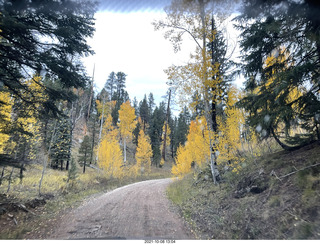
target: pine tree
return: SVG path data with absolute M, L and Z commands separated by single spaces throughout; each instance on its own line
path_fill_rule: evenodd
M 117 87 L 116 88 L 117 82 L 117 78 L 115 72 L 111 72 L 109 75 L 104 87 L 108 93 L 110 98 L 112 98 L 113 97 Z
M 320 9 L 319 3 L 315 1 L 258 1 L 246 0 L 242 13 L 237 19 L 239 28 L 242 32 L 241 50 L 246 54 L 243 58 L 242 65 L 246 79 L 246 95 L 242 101 L 242 106 L 252 114 L 258 110 L 260 115 L 250 117 L 250 123 L 263 133 L 263 137 L 272 136 L 285 150 L 292 150 L 311 140 L 320 139 L 319 126 L 320 103 L 319 94 L 320 87 L 319 83 L 320 53 L 320 23 L 318 13 Z M 304 129 L 308 132 L 304 135 L 296 135 L 296 141 L 287 133 L 282 135 L 277 132 L 277 125 L 281 124 L 288 133 L 291 124 Z M 299 89 L 301 94 L 292 100 L 293 89 Z M 288 139 L 286 145 L 281 138 Z M 279 8 L 282 4 L 286 7 Z
M 49 99 L 45 101 L 42 105 L 55 115 L 58 111 L 56 101 L 70 99 L 69 88 L 76 87 L 85 87 L 88 79 L 83 73 L 83 67 L 80 63 L 78 57 L 91 54 L 92 52 L 86 40 L 94 34 L 94 20 L 93 16 L 95 11 L 96 5 L 90 1 L 54 0 L 41 1 L 35 0 L 24 0 L 18 1 L 10 0 L 3 1 L 0 5 L 0 53 L 5 54 L 0 61 L 0 68 L 1 80 L 4 86 L 13 94 L 17 97 L 22 98 L 22 102 L 31 105 L 35 103 L 34 99 L 38 97 L 23 83 L 30 73 L 45 74 L 58 82 L 66 89 L 59 91 L 54 88 L 41 84 L 44 89 L 42 91 Z M 31 94 L 27 100 L 24 96 L 25 92 Z M 43 39 L 39 40 L 40 35 Z
M 142 121 L 142 123 L 141 125 L 145 133 L 146 133 L 147 124 L 150 124 L 150 110 L 147 101 L 146 95 L 145 95 L 143 100 L 140 102 L 139 107 L 139 114 Z
M 67 118 L 63 118 L 59 121 L 56 134 L 55 139 L 51 148 L 51 159 L 52 161 L 51 166 L 54 168 L 58 168 L 59 162 L 60 164 L 60 169 L 63 170 L 63 167 L 64 161 L 69 161 L 71 157 L 71 148 L 72 144 L 71 131 L 71 127 L 70 120 Z M 67 165 L 66 168 L 68 170 Z
M 91 146 L 90 139 L 88 135 L 86 135 L 81 143 L 79 150 L 79 156 L 78 160 L 83 164 L 83 173 L 85 173 L 86 169 L 86 165 L 90 160 L 90 154 Z
M 72 183 L 78 178 L 78 174 L 77 170 L 78 171 L 77 167 L 76 162 L 73 157 L 72 159 L 71 157 L 71 166 L 68 170 L 68 174 L 67 183 L 71 182 Z
M 152 162 L 156 167 L 160 164 L 161 157 L 161 153 L 160 149 L 161 143 L 162 129 L 166 118 L 165 113 L 165 104 L 161 101 L 160 105 L 155 108 L 151 119 L 150 126 L 149 136 L 150 136 L 153 154 L 153 162 Z
M 116 74 L 115 91 L 112 97 L 110 98 L 114 101 L 116 101 L 115 105 L 111 113 L 112 114 L 113 122 L 115 126 L 118 124 L 119 116 L 119 110 L 121 105 L 127 101 L 130 100 L 127 91 L 125 90 L 126 84 L 125 86 L 126 78 L 126 74 L 122 72 L 117 72 Z
M 155 101 L 154 98 L 153 93 L 149 93 L 148 98 L 148 103 L 149 113 L 150 115 L 154 112 L 153 111 L 155 105 Z
M 190 122 L 190 115 L 188 110 L 185 106 L 185 109 L 180 113 L 176 123 L 176 128 L 174 132 L 174 136 L 172 144 L 173 144 L 173 148 L 174 154 L 175 155 L 179 146 L 182 145 L 182 147 L 185 143 L 187 139 L 187 135 Z

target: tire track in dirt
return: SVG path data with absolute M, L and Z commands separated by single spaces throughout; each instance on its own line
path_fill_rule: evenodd
M 183 220 L 173 210 L 170 206 L 171 205 L 165 194 L 165 188 L 173 181 L 170 179 L 162 179 L 158 180 L 151 180 L 137 183 L 122 187 L 98 197 L 89 199 L 80 206 L 61 218 L 61 223 L 47 239 L 194 239 L 186 227 Z

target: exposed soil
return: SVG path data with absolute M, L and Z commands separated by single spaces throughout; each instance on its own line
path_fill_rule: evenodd
M 102 195 L 90 198 L 84 202 L 81 206 L 60 217 L 59 221 L 55 221 L 55 226 L 51 226 L 51 231 L 44 236 L 42 235 L 41 239 L 193 239 L 184 222 L 178 215 L 167 198 L 165 193 L 166 187 L 173 181 L 170 179 L 162 179 L 160 180 L 150 180 L 137 183 L 122 187 Z M 30 233 L 26 238 L 31 239 L 38 238 Z

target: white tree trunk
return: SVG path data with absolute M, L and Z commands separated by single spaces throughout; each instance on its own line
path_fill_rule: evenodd
M 124 163 L 126 163 L 126 138 L 124 138 Z

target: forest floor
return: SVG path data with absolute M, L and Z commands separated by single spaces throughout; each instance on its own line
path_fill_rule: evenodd
M 191 174 L 170 185 L 168 189 L 168 196 L 179 207 L 181 216 L 191 225 L 197 239 L 298 239 L 320 239 L 320 146 L 317 142 L 297 150 L 289 152 L 285 151 L 280 151 L 249 159 L 244 162 L 242 170 L 237 174 L 230 171 L 222 172 L 223 182 L 218 185 L 214 185 L 210 176 L 210 169 L 204 170 L 195 174 Z

